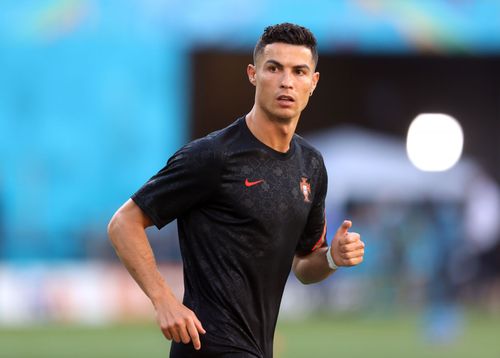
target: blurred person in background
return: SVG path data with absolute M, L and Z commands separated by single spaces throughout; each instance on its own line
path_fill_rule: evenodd
M 364 244 L 357 233 L 349 232 L 352 222 L 345 220 L 337 231 L 329 248 L 326 239 L 325 200 L 327 188 L 327 173 L 320 153 L 295 133 L 299 118 L 319 80 L 319 73 L 315 71 L 318 60 L 315 37 L 308 29 L 294 24 L 285 23 L 266 28 L 254 50 L 254 63 L 247 67 L 248 80 L 256 87 L 254 105 L 250 112 L 227 127 L 186 145 L 174 154 L 163 168 L 132 196 L 113 216 L 108 229 L 110 239 L 119 257 L 155 307 L 158 323 L 166 339 L 173 340 L 170 357 L 272 357 L 274 332 L 284 287 L 291 268 L 302 283 L 308 284 L 324 280 L 340 266 L 353 266 L 363 262 Z M 177 218 L 184 272 L 185 290 L 183 302 L 179 302 L 159 272 L 144 228 L 154 225 L 160 228 Z

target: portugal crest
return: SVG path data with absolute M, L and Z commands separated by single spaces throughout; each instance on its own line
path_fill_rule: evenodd
M 308 179 L 304 177 L 302 177 L 299 186 L 300 184 L 300 190 L 304 197 L 304 201 L 308 203 L 310 202 L 310 198 L 311 192 L 310 184 L 308 183 Z

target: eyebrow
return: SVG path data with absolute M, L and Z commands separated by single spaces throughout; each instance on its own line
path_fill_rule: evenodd
M 270 59 L 265 62 L 265 64 L 272 64 L 280 68 L 282 68 L 285 66 L 279 62 L 275 60 Z M 306 64 L 301 64 L 299 65 L 293 66 L 294 69 L 305 69 L 310 70 L 310 67 Z

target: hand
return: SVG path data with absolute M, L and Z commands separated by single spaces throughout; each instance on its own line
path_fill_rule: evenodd
M 201 348 L 201 344 L 199 334 L 205 334 L 206 332 L 194 312 L 178 301 L 176 297 L 170 294 L 167 298 L 162 301 L 161 304 L 155 305 L 157 320 L 163 334 L 168 340 L 173 340 L 178 343 L 182 341 L 185 345 L 192 341 L 194 347 L 197 351 Z
M 360 264 L 363 260 L 365 246 L 358 233 L 348 232 L 352 225 L 352 221 L 345 220 L 338 229 L 331 244 L 331 254 L 334 261 L 337 266 L 354 266 Z

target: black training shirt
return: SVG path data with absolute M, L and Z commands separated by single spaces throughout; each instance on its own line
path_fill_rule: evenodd
M 325 228 L 324 203 L 327 187 L 327 176 L 321 155 L 300 136 L 294 135 L 288 153 L 280 153 L 268 147 L 255 138 L 242 117 L 226 128 L 189 143 L 174 154 L 163 168 L 132 196 L 133 200 L 151 219 L 159 229 L 177 217 L 181 253 L 183 258 L 185 293 L 183 303 L 195 312 L 208 333 L 201 336 L 202 349 L 196 352 L 191 345 L 172 343 L 171 357 L 272 357 L 274 332 L 283 291 L 295 254 L 304 255 L 325 244 Z

